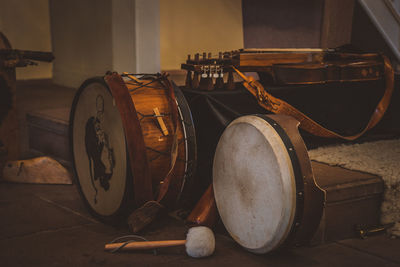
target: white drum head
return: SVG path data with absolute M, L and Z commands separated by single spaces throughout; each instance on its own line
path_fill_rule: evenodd
M 225 130 L 218 143 L 214 159 L 213 170 L 213 183 L 216 202 L 219 213 L 226 228 L 236 242 L 245 248 L 256 253 L 265 253 L 274 249 L 281 245 L 287 237 L 293 224 L 296 208 L 296 185 L 292 163 L 286 147 L 280 136 L 271 124 L 259 116 L 243 116 L 233 121 Z
M 75 172 L 81 192 L 90 208 L 98 215 L 106 217 L 114 215 L 119 212 L 126 192 L 127 172 L 127 155 L 124 131 L 120 114 L 111 94 L 106 86 L 102 81 L 95 79 L 84 84 L 75 98 L 71 118 L 71 124 L 70 128 Z

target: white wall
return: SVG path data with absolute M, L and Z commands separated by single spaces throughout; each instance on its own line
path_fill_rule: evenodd
M 180 69 L 180 64 L 186 61 L 187 55 L 202 52 L 211 52 L 215 54 L 220 51 L 228 51 L 236 49 L 243 48 L 243 30 L 242 9 L 241 0 L 160 0 L 160 7 L 161 62 L 161 68 L 165 70 Z
M 16 0 L 12 1 L 8 0 L 0 0 L 0 29 L 6 36 L 9 40 L 13 48 L 25 50 L 51 51 L 50 21 L 49 16 L 49 0 Z M 17 79 L 26 79 L 51 78 L 52 74 L 52 63 L 39 63 L 39 66 L 30 66 L 23 68 L 17 68 Z
M 160 0 L 135 0 L 135 26 L 136 32 L 136 73 L 151 73 L 160 72 Z
M 85 79 L 98 75 L 103 75 L 108 70 L 135 72 L 155 72 L 180 68 L 180 64 L 186 60 L 186 55 L 198 52 L 214 52 L 230 50 L 243 47 L 243 33 L 241 0 L 72 0 L 0 0 L 0 28 L 8 37 L 15 48 L 46 51 L 54 50 L 55 58 L 53 72 L 54 83 L 77 88 Z M 52 64 L 41 62 L 39 67 L 18 68 L 18 78 L 50 78 L 52 74 Z
M 52 44 L 54 53 L 56 58 L 54 63 L 53 76 L 53 80 L 55 83 L 72 87 L 77 87 L 86 79 L 98 75 L 104 75 L 107 70 L 112 70 L 112 49 L 111 26 L 111 0 L 70 0 L 66 1 L 50 0 Z
M 74 87 L 78 87 L 85 79 L 95 76 L 103 76 L 106 71 L 129 72 L 160 72 L 159 45 L 159 0 L 72 0 L 66 1 L 50 0 L 52 39 L 55 57 L 53 81 L 58 84 Z

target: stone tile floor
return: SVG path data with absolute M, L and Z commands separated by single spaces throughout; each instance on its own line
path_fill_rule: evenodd
M 366 240 L 352 239 L 311 247 L 303 247 L 281 251 L 270 255 L 255 255 L 246 251 L 239 246 L 229 237 L 220 233 L 216 233 L 216 250 L 213 256 L 202 259 L 193 259 L 186 255 L 183 247 L 158 249 L 158 255 L 154 255 L 151 251 L 145 251 L 113 254 L 103 251 L 104 244 L 117 237 L 129 234 L 125 227 L 117 228 L 95 221 L 88 213 L 82 203 L 74 185 L 39 185 L 0 183 L 0 266 L 210 266 L 357 266 L 400 266 L 400 240 L 392 239 L 385 235 L 370 237 Z M 182 222 L 172 218 L 165 217 L 151 225 L 142 235 L 150 240 L 177 239 L 185 238 L 186 227 Z

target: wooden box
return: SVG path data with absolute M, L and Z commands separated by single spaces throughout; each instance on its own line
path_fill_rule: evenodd
M 349 170 L 339 167 L 335 167 L 316 162 L 312 162 L 312 167 L 317 184 L 326 191 L 326 201 L 319 228 L 313 238 L 311 244 L 320 244 L 326 242 L 357 237 L 356 228 L 357 225 L 369 226 L 378 225 L 380 221 L 380 210 L 383 194 L 383 180 L 378 176 L 362 172 Z
M 68 132 L 68 123 L 69 109 L 60 108 L 58 109 L 54 109 L 42 110 L 28 113 L 26 117 L 27 121 L 29 136 L 29 149 L 32 154 L 39 155 L 46 155 L 51 156 L 59 161 L 63 164 L 68 166 L 71 161 Z

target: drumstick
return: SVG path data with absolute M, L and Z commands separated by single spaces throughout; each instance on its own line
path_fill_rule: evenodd
M 186 240 L 166 240 L 164 241 L 147 241 L 133 242 L 127 243 L 124 247 L 123 244 L 125 243 L 114 243 L 106 244 L 105 246 L 105 250 L 108 251 L 116 249 L 120 247 L 121 247 L 121 250 L 142 250 L 158 248 L 166 247 L 170 247 L 184 245 L 186 244 Z
M 155 241 L 145 241 L 125 243 L 113 243 L 104 245 L 106 251 L 114 250 L 120 248 L 120 250 L 136 250 L 151 249 L 165 247 L 169 247 L 176 246 L 185 245 L 187 254 L 192 257 L 198 258 L 210 256 L 214 252 L 215 248 L 215 238 L 212 230 L 204 226 L 200 226 L 196 227 L 193 227 L 189 229 L 186 240 L 177 240 Z

